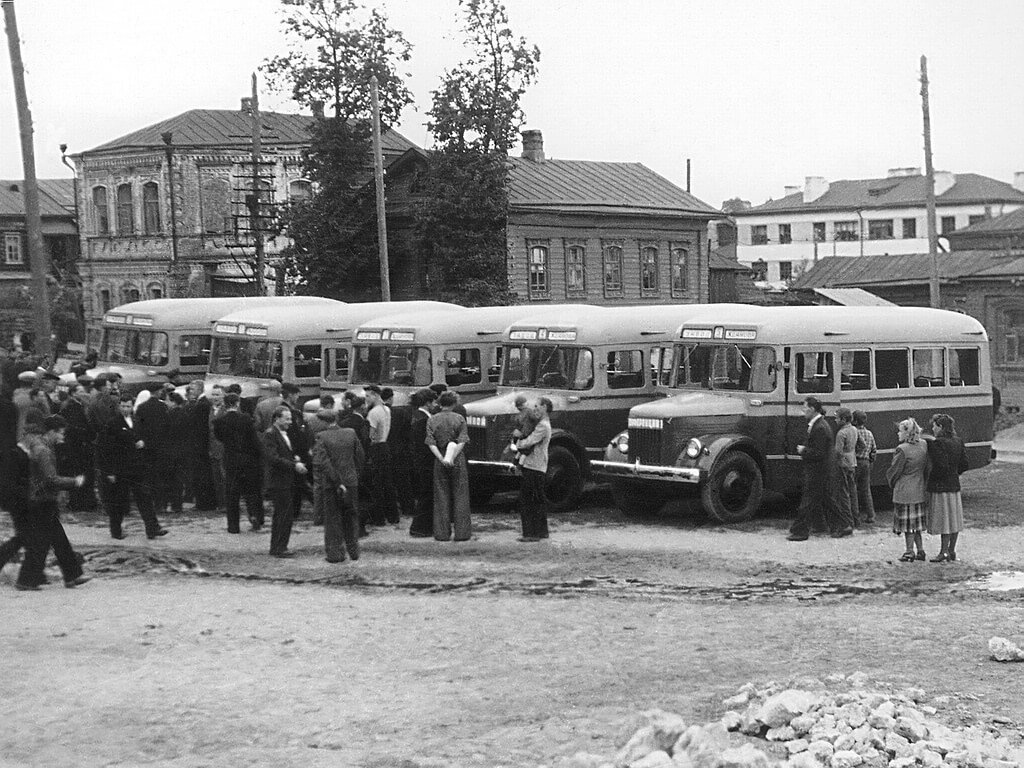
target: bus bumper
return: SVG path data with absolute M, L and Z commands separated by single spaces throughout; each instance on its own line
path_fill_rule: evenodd
M 702 481 L 700 468 L 673 467 L 650 465 L 645 465 L 638 462 L 631 464 L 623 462 L 615 462 L 600 460 L 591 460 L 590 465 L 594 474 L 601 476 L 634 479 L 645 479 L 690 484 L 698 484 Z
M 475 460 L 471 458 L 468 462 L 471 471 L 475 474 L 482 476 L 511 477 L 520 475 L 517 466 L 511 462 L 501 461 Z

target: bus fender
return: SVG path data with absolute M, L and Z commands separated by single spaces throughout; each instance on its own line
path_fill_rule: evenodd
M 558 446 L 564 447 L 572 452 L 576 458 L 585 477 L 589 477 L 590 471 L 589 460 L 585 448 L 574 433 L 561 428 L 553 428 L 549 444 L 549 449 Z
M 677 465 L 683 466 L 695 464 L 701 470 L 702 480 L 711 470 L 720 457 L 734 450 L 740 450 L 752 456 L 759 466 L 763 474 L 765 467 L 765 463 L 762 453 L 752 438 L 746 435 L 738 434 L 706 435 L 698 437 L 704 448 L 701 455 L 695 462 L 687 458 L 685 453 L 680 455 Z

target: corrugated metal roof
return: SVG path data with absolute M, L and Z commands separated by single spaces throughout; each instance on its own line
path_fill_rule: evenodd
M 860 288 L 814 288 L 815 293 L 843 306 L 894 306 L 893 303 Z
M 515 208 L 524 208 L 582 212 L 589 210 L 625 213 L 718 214 L 717 210 L 678 187 L 640 163 L 581 161 L 549 159 L 539 162 L 518 158 L 510 158 L 510 204 Z
M 931 260 L 929 254 L 910 254 L 893 256 L 826 257 L 790 285 L 794 289 L 811 289 L 825 287 L 845 287 L 928 282 L 931 272 Z M 938 255 L 938 262 L 940 280 L 948 281 L 976 275 L 990 269 L 1007 263 L 1007 258 L 996 251 L 957 251 Z
M 74 199 L 73 194 L 73 179 L 38 179 L 40 212 L 40 216 L 65 217 L 73 216 Z M 23 180 L 0 180 L 0 216 L 25 216 L 23 185 Z
M 769 213 L 799 211 L 850 210 L 915 206 L 924 206 L 926 202 L 926 177 L 921 175 L 858 180 L 839 180 L 831 182 L 826 193 L 812 202 L 804 203 L 801 191 L 751 208 L 733 212 L 736 217 Z M 956 174 L 954 186 L 936 198 L 938 204 L 950 204 L 980 202 L 1024 202 L 1024 194 L 1008 183 L 977 174 Z
M 221 110 L 195 109 L 142 128 L 86 151 L 82 154 L 146 147 L 163 147 L 162 132 L 173 131 L 173 142 L 176 147 L 248 146 L 251 142 L 251 120 L 248 114 L 239 110 Z M 271 112 L 261 112 L 264 146 L 298 145 L 303 146 L 309 145 L 311 128 L 316 119 L 312 116 Z M 386 129 L 381 137 L 385 154 L 397 155 L 414 146 L 409 140 L 392 129 Z
M 999 233 L 1024 232 L 1024 206 L 1004 215 L 982 221 L 951 234 L 970 233 Z

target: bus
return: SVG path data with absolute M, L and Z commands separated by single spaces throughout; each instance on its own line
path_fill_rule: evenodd
M 121 390 L 134 394 L 154 384 L 165 382 L 181 385 L 207 374 L 210 352 L 211 324 L 223 315 L 237 310 L 283 306 L 295 309 L 316 306 L 344 306 L 341 302 L 319 297 L 222 297 L 218 298 L 176 298 L 147 300 L 128 303 L 109 310 L 103 316 L 91 346 L 98 354 L 97 366 L 87 373 L 94 377 L 100 373 L 115 372 L 122 375 Z M 65 383 L 74 383 L 74 374 L 61 376 Z
M 457 306 L 435 301 L 412 301 L 408 302 L 370 302 L 297 308 L 279 307 L 238 311 L 219 318 L 213 325 L 212 349 L 207 376 L 207 385 L 237 383 L 241 385 L 243 399 L 260 398 L 266 395 L 272 379 L 293 383 L 300 388 L 300 402 L 317 396 L 322 388 L 347 383 L 353 330 L 377 315 L 396 312 L 399 308 L 427 311 Z
M 467 447 L 471 492 L 478 504 L 497 491 L 517 488 L 520 474 L 507 446 L 518 415 L 513 403 L 519 394 L 535 399 L 545 395 L 554 405 L 546 493 L 554 511 L 566 510 L 575 504 L 590 472 L 590 460 L 601 458 L 608 440 L 625 428 L 628 409 L 657 396 L 663 389 L 656 373 L 669 353 L 679 325 L 691 314 L 710 305 L 665 305 L 609 308 L 572 305 L 513 321 L 504 333 L 502 365 L 497 395 L 466 404 L 470 443 Z
M 542 309 L 532 306 L 516 305 L 466 308 L 418 313 L 406 313 L 379 317 L 355 330 L 352 384 L 361 385 L 376 383 L 394 389 L 396 405 L 404 404 L 413 391 L 441 381 L 465 403 L 495 394 L 500 375 L 503 334 L 508 325 L 522 317 L 561 311 L 568 305 L 547 306 Z
M 988 340 L 983 325 L 967 315 L 937 309 L 890 307 L 748 307 L 713 310 L 691 318 L 680 328 L 667 378 L 670 396 L 631 408 L 626 429 L 609 442 L 603 459 L 594 463 L 594 474 L 610 481 L 617 505 L 625 512 L 650 511 L 671 498 L 698 497 L 707 514 L 724 523 L 744 521 L 757 513 L 766 491 L 789 493 L 800 491 L 803 466 L 796 447 L 806 438 L 807 424 L 802 414 L 803 399 L 813 394 L 830 411 L 839 406 L 864 411 L 879 448 L 872 470 L 872 485 L 885 485 L 885 474 L 897 444 L 896 422 L 911 416 L 926 428 L 932 415 L 943 411 L 954 417 L 973 469 L 990 462 L 993 436 L 992 392 Z

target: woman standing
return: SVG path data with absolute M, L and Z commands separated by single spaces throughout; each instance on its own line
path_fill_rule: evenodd
M 964 444 L 956 434 L 954 420 L 950 415 L 940 413 L 933 416 L 931 422 L 931 430 L 935 438 L 927 441 L 927 452 L 932 465 L 926 486 L 929 496 L 928 533 L 940 535 L 940 552 L 930 560 L 936 562 L 956 561 L 955 549 L 959 533 L 963 527 L 963 513 L 959 475 L 969 468 Z
M 892 494 L 894 510 L 893 527 L 894 533 L 901 533 L 905 536 L 906 550 L 899 560 L 906 562 L 926 559 L 922 539 L 926 515 L 926 484 L 925 477 L 928 458 L 928 451 L 921 439 L 921 428 L 912 417 L 898 423 L 898 435 L 899 443 L 895 450 L 892 462 L 886 473 L 887 479 L 893 490 Z

